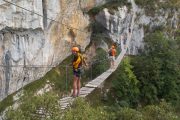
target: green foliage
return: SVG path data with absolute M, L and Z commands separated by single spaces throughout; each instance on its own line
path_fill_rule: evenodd
M 9 95 L 9 96 L 4 99 L 4 100 L 0 102 L 0 113 L 4 111 L 5 110 L 7 106 L 9 106 L 13 104 L 13 95 Z
M 160 8 L 164 8 L 165 9 L 169 8 L 174 9 L 179 9 L 180 5 L 180 4 L 179 0 L 167 0 L 163 3 L 159 4 Z
M 178 53 L 177 45 L 176 41 L 167 39 L 164 36 L 161 32 L 154 32 L 156 33 L 151 33 L 145 37 L 145 44 L 144 51 L 141 56 L 137 57 L 134 61 L 134 70 L 138 80 L 140 81 L 140 88 L 142 101 L 145 103 L 154 103 L 158 101 L 163 98 L 170 101 L 177 101 L 180 97 L 180 92 L 179 94 L 180 87 L 179 83 L 180 73 L 179 62 L 180 58 L 177 57 L 180 56 L 176 53 Z
M 116 118 L 119 120 L 144 120 L 143 117 L 142 113 L 138 111 L 134 110 L 136 109 L 126 108 L 127 107 L 123 108 L 119 111 L 116 113 Z
M 64 115 L 63 120 L 106 120 L 110 119 L 110 117 L 106 111 L 101 107 L 93 108 L 88 104 L 90 103 L 85 102 L 83 99 L 79 98 L 75 100 L 74 104 L 73 104 L 71 109 L 67 110 Z
M 28 96 L 28 95 L 23 98 L 22 99 L 19 108 L 15 109 L 17 110 L 9 109 L 9 110 L 6 115 L 7 118 L 5 119 L 10 120 L 41 120 L 42 118 L 46 120 L 59 120 L 60 118 L 60 107 L 58 101 L 58 96 L 52 93 L 47 93 L 42 96 Z M 42 109 L 42 112 L 40 113 L 38 113 L 38 109 L 39 110 Z
M 157 9 L 155 5 L 156 5 L 157 1 L 158 0 L 135 0 L 135 3 L 140 6 L 144 8 L 145 9 L 145 13 L 148 15 L 149 15 L 153 16 L 156 10 Z
M 134 109 L 126 107 L 114 110 L 115 114 L 114 117 L 115 115 L 116 120 L 179 120 L 179 118 L 175 113 L 175 111 L 171 104 L 167 103 L 164 101 L 159 104 L 157 105 L 149 105 L 142 108 Z
M 138 81 L 132 70 L 133 67 L 130 64 L 130 60 L 127 58 L 125 58 L 122 63 L 119 67 L 118 69 L 115 73 L 111 75 L 110 79 L 113 79 L 113 86 L 112 88 L 113 92 L 118 99 L 121 106 L 129 106 L 127 105 L 133 106 L 137 104 L 139 95 Z
M 78 98 L 74 103 L 71 108 L 64 113 L 63 120 L 104 120 L 177 120 L 179 119 L 177 115 L 176 116 L 175 111 L 172 107 L 171 104 L 164 102 L 162 102 L 158 105 L 149 105 L 143 108 L 139 108 L 138 110 L 125 107 L 124 108 L 116 109 L 112 110 L 114 109 L 111 107 L 106 106 L 106 108 L 104 107 L 97 106 L 94 108 L 89 105 L 89 103 L 80 98 Z
M 155 2 L 157 2 L 157 0 L 135 0 L 135 2 L 138 6 L 139 5 L 143 7 L 147 7 L 147 5 L 150 6 L 154 6 Z
M 147 106 L 144 108 L 143 108 L 142 112 L 144 116 L 145 120 L 178 120 L 178 116 L 174 114 L 174 112 L 173 108 L 170 106 L 171 105 L 165 102 L 161 102 L 160 105 L 156 106 L 157 105 L 151 105 Z
M 165 9 L 178 9 L 180 7 L 180 3 L 179 0 L 164 0 L 164 2 L 160 2 L 160 0 L 135 0 L 135 3 L 145 9 L 145 13 L 148 15 L 154 16 L 153 15 L 155 14 L 156 10 L 158 10 L 162 8 Z
M 90 106 L 90 104 L 84 100 L 85 99 L 79 98 L 75 99 L 75 100 L 70 108 L 65 111 L 61 111 L 60 108 L 57 95 L 56 95 L 52 93 L 47 93 L 42 96 L 26 96 L 21 100 L 25 102 L 20 103 L 20 107 L 15 110 L 11 109 L 7 112 L 6 120 L 59 120 L 177 120 L 179 119 L 177 115 L 175 115 L 175 112 L 174 108 L 172 108 L 171 104 L 165 103 L 167 102 L 162 102 L 158 105 L 150 105 L 143 108 L 141 108 L 137 110 L 125 107 L 126 108 L 114 109 L 113 108 L 108 106 L 104 107 L 98 106 L 94 107 Z M 40 112 L 37 111 L 41 109 L 42 111 Z
M 175 105 L 173 105 L 178 116 L 180 117 L 180 101 L 177 101 Z

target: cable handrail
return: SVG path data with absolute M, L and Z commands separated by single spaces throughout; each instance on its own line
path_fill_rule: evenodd
M 13 67 L 26 68 L 49 68 L 62 67 L 71 67 L 73 66 L 68 64 L 66 65 L 2 65 L 1 63 L 0 67 Z M 94 62 L 90 62 L 91 65 L 98 63 L 100 63 L 106 60 L 110 60 L 109 59 L 107 56 L 105 59 L 101 59 L 96 61 L 96 59 Z

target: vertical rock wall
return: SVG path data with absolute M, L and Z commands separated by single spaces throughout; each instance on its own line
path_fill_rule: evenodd
M 158 27 L 163 27 L 169 29 L 175 30 L 179 29 L 179 18 L 180 14 L 179 13 L 180 9 L 166 9 L 168 10 L 159 9 L 155 14 L 154 12 L 154 16 L 147 16 L 145 13 L 144 9 L 141 9 L 133 2 L 134 7 L 136 11 L 136 16 L 134 28 L 132 33 L 132 40 L 131 40 L 128 52 L 129 54 L 134 55 L 138 54 L 140 52 L 139 49 L 143 49 L 144 44 L 143 43 L 144 35 L 146 31 L 144 30 L 148 30 L 150 31 Z M 103 9 L 103 11 L 99 12 L 100 13 L 95 16 L 97 22 L 105 27 L 108 30 L 104 33 L 107 35 L 115 42 L 121 43 L 120 42 L 122 34 L 125 38 L 128 32 L 129 32 L 128 29 L 131 22 L 132 16 L 132 10 L 130 11 L 129 12 L 125 6 L 124 7 L 120 7 L 116 10 L 114 10 L 114 14 L 111 14 L 107 8 Z
M 89 19 L 88 15 L 83 13 L 82 8 L 87 5 L 81 0 L 52 0 L 54 1 L 46 0 L 6 0 L 12 3 L 18 5 L 15 6 L 2 0 L 0 0 L 0 65 L 0 101 L 4 99 L 8 95 L 18 90 L 23 86 L 42 77 L 44 74 L 52 68 L 46 66 L 53 65 L 57 65 L 68 56 L 72 53 L 70 50 L 72 45 L 77 44 L 81 45 L 83 51 L 90 41 L 90 36 L 91 30 L 89 30 Z M 91 1 L 92 5 L 91 7 L 96 4 L 97 1 Z M 17 6 L 21 6 L 27 10 L 17 7 Z M 30 10 L 31 12 L 27 11 Z

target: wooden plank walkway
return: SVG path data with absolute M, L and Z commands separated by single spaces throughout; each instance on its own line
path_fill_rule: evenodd
M 117 58 L 115 62 L 115 68 L 113 69 L 109 69 L 93 80 L 88 83 L 83 87 L 80 90 L 80 96 L 78 97 L 85 97 L 90 94 L 93 90 L 102 84 L 111 74 L 115 71 L 122 60 L 122 59 L 126 52 L 126 50 L 125 48 Z M 61 109 L 65 109 L 69 106 L 71 105 L 74 100 L 74 98 L 72 97 L 67 97 L 60 99 L 60 103 Z
M 131 39 L 132 33 L 128 33 L 130 34 L 127 37 L 127 41 L 126 45 L 127 47 L 122 49 L 121 53 L 120 54 L 117 58 L 115 62 L 115 66 L 114 69 L 109 69 L 93 80 L 88 83 L 83 87 L 80 90 L 80 96 L 78 97 L 85 97 L 89 95 L 93 90 L 99 86 L 118 68 L 118 66 L 121 62 L 123 58 L 126 53 L 128 47 Z M 75 98 L 71 97 L 67 97 L 60 99 L 60 105 L 62 110 L 65 109 L 71 105 Z M 131 28 L 132 31 L 133 29 L 134 23 L 135 13 L 134 11 L 133 15 L 130 28 Z M 132 1 L 134 0 L 130 0 Z
M 117 58 L 115 62 L 115 68 L 113 69 L 109 69 L 96 78 L 85 85 L 85 86 L 80 89 L 80 96 L 78 97 L 85 97 L 91 93 L 94 89 L 102 84 L 111 74 L 115 71 L 122 60 L 122 59 L 125 54 L 125 50 L 123 50 L 119 56 Z M 61 99 L 60 98 L 60 103 L 61 109 L 65 109 L 69 106 L 70 106 L 73 101 L 74 101 L 74 98 L 72 97 L 66 97 Z

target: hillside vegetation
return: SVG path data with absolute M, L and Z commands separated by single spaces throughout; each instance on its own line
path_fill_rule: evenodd
M 10 108 L 7 114 L 7 120 L 81 120 L 180 120 L 180 44 L 180 31 L 169 28 L 172 33 L 168 34 L 167 28 L 155 28 L 151 30 L 146 26 L 148 30 L 145 32 L 144 39 L 144 48 L 140 49 L 140 53 L 135 56 L 126 56 L 118 67 L 118 68 L 107 80 L 107 81 L 102 88 L 97 88 L 96 91 L 89 95 L 86 99 L 78 98 L 76 99 L 71 107 L 65 111 L 61 111 L 58 101 L 64 94 L 72 88 L 71 84 L 72 72 L 69 67 L 68 79 L 65 79 L 67 75 L 64 68 L 60 66 L 56 67 L 40 80 L 25 87 L 24 95 L 20 100 L 20 106 L 15 110 Z M 89 80 L 96 77 L 109 68 L 109 62 L 106 60 L 101 64 L 98 60 L 108 59 L 106 57 L 107 53 L 99 47 L 96 51 L 96 56 L 92 58 L 93 66 L 93 72 L 90 68 L 85 71 L 82 80 L 83 84 Z M 179 0 L 164 0 L 164 2 L 160 2 L 159 0 L 134 0 L 138 5 L 145 9 L 146 12 L 150 11 L 154 12 L 159 9 L 175 9 L 179 8 Z M 110 44 L 113 44 L 107 40 L 110 39 L 102 34 L 105 30 L 102 26 L 95 22 L 90 25 L 93 29 L 92 34 L 97 36 L 92 38 L 91 44 L 99 45 L 103 40 Z M 54 85 L 53 90 L 42 95 L 36 95 L 35 93 L 43 86 L 47 83 L 47 79 Z M 108 4 L 94 9 L 89 13 L 94 15 L 104 8 L 108 6 Z M 109 7 L 114 10 L 119 4 L 127 4 L 127 1 L 124 3 L 120 0 L 117 5 L 113 1 Z M 9 102 L 2 102 L 9 105 L 13 105 L 12 96 L 9 97 Z M 69 64 L 71 61 L 71 57 L 69 57 L 61 64 Z M 6 104 L 1 104 L 0 108 L 5 109 Z M 90 76 L 92 71 L 93 76 Z
M 10 110 L 7 115 L 9 120 L 17 120 L 21 118 L 22 120 L 33 119 L 39 120 L 43 118 L 45 119 L 58 120 L 62 119 L 64 120 L 85 119 L 92 120 L 97 119 L 108 120 L 112 119 L 127 120 L 179 120 L 180 102 L 180 63 L 180 41 L 179 37 L 173 40 L 170 38 L 166 38 L 163 33 L 157 30 L 145 36 L 145 48 L 142 53 L 137 56 L 133 57 L 128 57 L 124 59 L 122 63 L 119 67 L 117 71 L 110 76 L 111 85 L 106 101 L 102 101 L 98 98 L 94 98 L 90 100 L 91 104 L 85 101 L 78 98 L 75 102 L 71 109 L 69 109 L 62 114 L 62 112 L 57 105 L 58 98 L 55 94 L 49 93 L 42 96 L 34 96 L 31 100 L 25 99 L 21 106 L 16 110 Z M 40 115 L 35 112 L 41 108 L 43 108 L 43 113 L 45 116 Z M 90 106 L 98 99 L 100 100 L 101 104 L 97 104 L 94 106 Z

